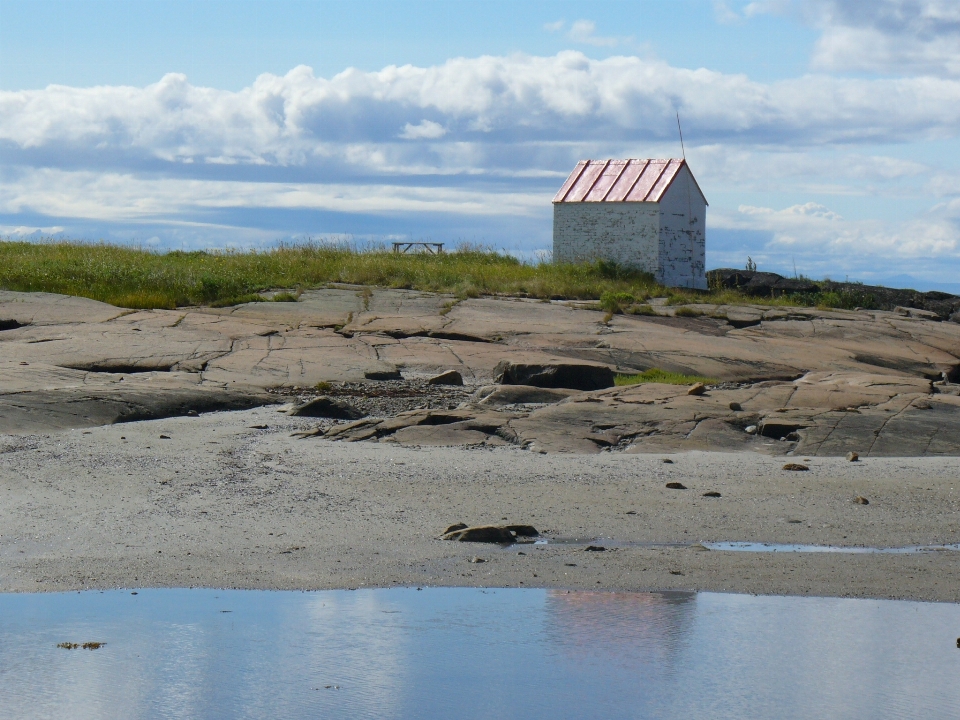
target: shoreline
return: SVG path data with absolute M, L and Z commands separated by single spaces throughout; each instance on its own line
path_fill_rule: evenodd
M 661 454 L 540 455 L 511 446 L 463 449 L 444 447 L 403 448 L 393 443 L 343 443 L 290 437 L 316 421 L 286 416 L 268 407 L 26 436 L 0 436 L 0 488 L 5 499 L 0 516 L 0 592 L 22 592 L 174 587 L 310 590 L 411 586 L 643 591 L 699 591 L 960 602 L 960 552 L 947 551 L 900 555 L 705 551 L 690 547 L 699 542 L 758 542 L 889 547 L 960 543 L 960 486 L 955 457 L 868 458 L 852 464 L 841 458 L 809 457 L 809 472 L 782 471 L 785 459 L 752 453 L 693 452 Z M 437 540 L 444 527 L 454 523 L 531 523 L 548 539 L 582 537 L 582 544 L 501 546 Z M 610 547 L 604 552 L 584 552 L 583 547 L 600 537 L 624 543 L 678 543 L 676 547 Z M 682 481 L 690 490 L 666 490 L 668 481 Z M 854 503 L 856 495 L 869 498 L 869 506 Z M 702 497 L 705 491 L 721 492 L 721 498 Z

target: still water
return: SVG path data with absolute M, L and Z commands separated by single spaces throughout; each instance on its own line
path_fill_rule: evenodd
M 545 718 L 960 718 L 960 605 L 890 601 L 756 596 L 706 593 L 634 593 L 411 588 L 403 589 L 307 592 L 159 590 L 0 595 L 0 718 Z M 97 650 L 57 648 L 58 643 L 106 642 Z

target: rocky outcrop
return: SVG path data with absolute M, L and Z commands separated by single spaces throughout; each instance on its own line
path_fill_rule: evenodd
M 687 387 L 652 383 L 576 394 L 564 400 L 527 412 L 492 412 L 479 403 L 452 411 L 414 411 L 386 420 L 367 420 L 331 428 L 324 434 L 326 438 L 349 441 L 375 440 L 413 446 L 462 446 L 513 443 L 543 453 L 594 453 L 612 450 L 636 453 L 694 450 L 717 451 L 751 451 L 774 455 L 798 454 L 844 456 L 853 451 L 861 456 L 894 455 L 960 455 L 960 397 L 931 394 L 929 381 L 911 377 L 838 372 L 809 374 L 793 382 L 765 382 L 733 388 L 708 387 L 701 395 L 690 395 Z
M 815 282 L 809 280 L 786 278 L 775 273 L 730 269 L 717 269 L 707 273 L 709 286 L 736 289 L 755 297 L 775 297 L 794 295 L 814 295 L 818 293 L 834 293 L 846 297 L 851 307 L 855 305 L 880 310 L 912 309 L 929 312 L 936 319 L 947 320 L 960 310 L 960 296 L 936 291 L 920 292 L 914 290 L 889 288 L 858 283 L 825 281 Z
M 819 291 L 819 286 L 811 281 L 786 278 L 775 273 L 727 269 L 711 270 L 707 275 L 710 286 L 731 289 L 738 289 L 748 295 L 759 297 L 773 297 L 798 293 L 814 293 Z

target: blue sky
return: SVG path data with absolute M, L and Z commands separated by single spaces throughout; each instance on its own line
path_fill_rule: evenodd
M 742 266 L 750 254 L 764 269 L 869 281 L 909 275 L 928 284 L 960 282 L 960 4 L 952 0 L 824 0 L 568 2 L 117 2 L 0 0 L 0 234 L 6 237 L 62 236 L 172 247 L 266 246 L 286 238 L 331 237 L 383 241 L 401 237 L 478 242 L 534 258 L 551 247 L 551 197 L 573 164 L 583 157 L 659 157 L 679 155 L 674 112 L 682 115 L 688 160 L 708 198 L 708 266 Z

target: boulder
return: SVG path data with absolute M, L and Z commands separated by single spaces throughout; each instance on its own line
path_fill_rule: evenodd
M 366 416 L 364 412 L 347 402 L 326 396 L 321 396 L 290 409 L 287 414 L 293 416 L 325 418 L 347 420 L 356 420 Z
M 614 387 L 614 373 L 608 366 L 590 363 L 519 363 L 503 360 L 494 369 L 495 383 L 506 385 L 526 385 L 544 388 L 565 388 L 588 391 Z
M 428 384 L 433 385 L 442 385 L 463 386 L 463 379 L 461 374 L 455 370 L 449 370 L 427 379 Z

